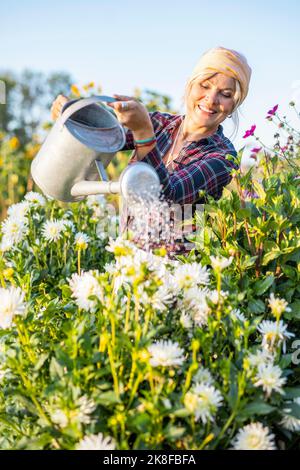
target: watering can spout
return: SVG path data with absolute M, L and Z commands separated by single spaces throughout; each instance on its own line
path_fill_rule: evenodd
M 71 195 L 76 198 L 79 197 L 100 194 L 112 194 L 110 193 L 116 194 L 120 193 L 121 188 L 120 187 L 120 182 L 98 181 L 81 181 L 76 183 L 75 183 L 71 189 Z

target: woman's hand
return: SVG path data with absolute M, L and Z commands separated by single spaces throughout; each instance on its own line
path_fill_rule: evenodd
M 137 140 L 150 137 L 154 135 L 154 131 L 152 123 L 148 112 L 145 106 L 136 99 L 132 97 L 121 95 L 114 94 L 113 96 L 119 101 L 108 103 L 108 106 L 112 107 L 115 111 L 118 119 L 121 124 L 125 126 L 133 132 L 134 136 Z
M 63 106 L 70 100 L 63 95 L 58 95 L 54 101 L 53 102 L 51 108 L 51 116 L 52 120 L 56 120 L 59 116 L 61 113 Z

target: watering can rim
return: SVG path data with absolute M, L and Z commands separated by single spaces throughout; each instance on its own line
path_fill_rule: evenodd
M 74 114 L 80 110 L 90 105 L 102 102 L 114 102 L 118 100 L 114 98 L 104 95 L 97 95 L 87 98 L 80 98 L 75 100 L 71 100 L 64 104 L 62 108 L 61 113 L 58 119 L 62 127 L 70 117 Z M 101 109 L 111 115 L 116 121 L 120 125 L 117 119 L 110 110 L 103 108 Z M 70 101 L 73 101 L 70 105 Z

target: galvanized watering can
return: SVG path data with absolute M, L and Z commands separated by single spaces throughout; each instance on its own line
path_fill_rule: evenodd
M 158 175 L 150 165 L 140 162 L 129 165 L 122 173 L 119 181 L 113 182 L 109 181 L 105 169 L 115 155 L 125 145 L 125 131 L 113 113 L 98 103 L 117 101 L 109 96 L 94 96 L 94 97 L 68 102 L 63 108 L 61 113 L 31 165 L 32 178 L 44 194 L 60 201 L 69 202 L 78 201 L 89 195 L 112 193 L 120 193 L 126 198 L 130 197 L 138 199 L 147 197 L 148 193 L 158 194 L 160 187 Z

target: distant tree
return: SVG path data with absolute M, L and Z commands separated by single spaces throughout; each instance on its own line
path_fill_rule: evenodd
M 139 99 L 144 103 L 147 108 L 149 112 L 157 111 L 175 113 L 179 112 L 173 108 L 172 101 L 171 97 L 162 94 L 149 89 L 141 90 L 137 87 L 134 91 L 134 96 Z
M 49 109 L 52 101 L 59 93 L 68 94 L 72 83 L 70 75 L 64 72 L 56 72 L 46 75 L 40 72 L 28 70 L 24 70 L 21 74 L 18 75 L 10 71 L 0 73 L 0 80 L 4 81 L 6 88 L 6 104 L 0 106 L 0 130 L 18 137 L 22 146 L 31 141 L 33 134 L 37 133 L 42 123 L 49 118 Z

